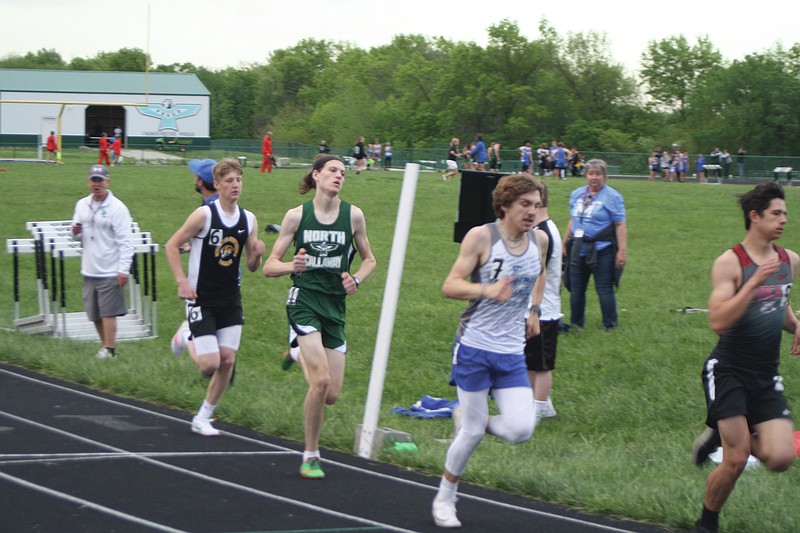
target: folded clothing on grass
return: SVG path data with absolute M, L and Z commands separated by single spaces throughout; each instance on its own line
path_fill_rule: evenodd
M 425 395 L 410 408 L 397 407 L 392 410 L 393 413 L 419 418 L 444 418 L 451 417 L 453 410 L 458 404 L 458 400 L 451 401 L 445 398 L 432 397 L 428 395 Z

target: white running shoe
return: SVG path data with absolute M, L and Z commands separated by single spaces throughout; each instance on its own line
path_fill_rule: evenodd
M 97 352 L 96 357 L 98 359 L 102 360 L 107 359 L 111 359 L 116 358 L 116 354 L 110 352 L 107 348 L 103 347 Z
M 197 433 L 204 436 L 220 436 L 220 431 L 215 428 L 211 425 L 212 419 L 206 419 L 195 416 L 192 421 L 191 428 L 192 432 Z
M 555 410 L 552 402 L 549 396 L 546 401 L 546 405 L 541 409 L 540 416 L 543 418 L 553 418 L 557 416 L 557 414 Z
M 187 339 L 188 335 L 186 334 L 189 330 L 188 321 L 184 320 L 181 324 L 171 340 L 171 350 L 176 357 L 180 357 L 187 348 Z
M 455 504 L 457 500 L 456 498 L 449 500 L 436 497 L 433 502 L 432 513 L 435 523 L 438 527 L 447 528 L 460 528 L 462 525 L 457 516 Z

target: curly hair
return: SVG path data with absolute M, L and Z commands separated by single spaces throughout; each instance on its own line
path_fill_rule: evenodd
M 539 191 L 541 196 L 544 198 L 543 183 L 527 173 L 522 173 L 505 176 L 500 179 L 493 192 L 493 208 L 496 216 L 502 219 L 506 215 L 501 207 L 508 207 L 520 196 L 535 191 Z

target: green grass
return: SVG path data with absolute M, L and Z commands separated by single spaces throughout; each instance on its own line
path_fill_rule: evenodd
M 705 412 L 699 377 L 701 365 L 716 340 L 704 315 L 673 312 L 685 306 L 705 308 L 710 288 L 709 269 L 715 257 L 742 238 L 745 229 L 734 196 L 748 187 L 617 180 L 609 183 L 625 195 L 629 221 L 629 260 L 619 293 L 620 327 L 611 334 L 603 333 L 596 296 L 590 287 L 585 330 L 561 337 L 552 395 L 559 417 L 544 421 L 530 442 L 514 447 L 490 437 L 481 444 L 465 472 L 467 481 L 597 512 L 688 529 L 699 514 L 708 469 L 695 469 L 688 460 L 692 440 L 702 428 Z M 382 459 L 433 474 L 440 474 L 451 428 L 450 420 L 420 420 L 389 414 L 394 405 L 408 406 L 425 394 L 454 398 L 454 390 L 448 386 L 450 344 L 465 302 L 450 301 L 441 296 L 441 284 L 459 250 L 452 238 L 457 202 L 457 182 L 442 183 L 437 173 L 420 175 L 379 424 L 411 433 L 420 450 L 417 454 L 387 453 Z M 0 333 L 0 359 L 103 390 L 194 411 L 204 396 L 205 384 L 187 359 L 172 358 L 167 344 L 183 313 L 163 252 L 158 259 L 160 339 L 121 344 L 118 361 L 95 361 L 96 346 L 44 337 L 24 337 L 14 333 Z M 228 390 L 217 412 L 222 419 L 276 435 L 302 440 L 302 405 L 306 387 L 298 368 L 284 374 L 277 365 L 287 329 L 283 305 L 290 279 L 268 279 L 248 272 L 242 280 L 246 322 L 235 386 Z M 348 302 L 348 365 L 344 390 L 338 404 L 328 409 L 321 445 L 352 452 L 355 428 L 362 418 L 402 178 L 401 173 L 377 171 L 348 176 L 343 197 L 363 208 L 379 269 Z M 25 221 L 70 218 L 76 200 L 86 194 L 85 175 L 90 158 L 77 164 L 54 166 L 6 163 L 1 177 L 4 187 L 0 236 L 25 237 Z M 177 166 L 125 165 L 112 170 L 111 189 L 130 207 L 133 217 L 162 244 L 200 202 L 187 169 Z M 744 473 L 720 520 L 724 531 L 795 532 L 800 526 L 796 502 L 800 486 L 797 466 L 778 476 L 761 469 Z M 285 211 L 303 200 L 296 190 L 302 170 L 279 170 L 268 176 L 248 168 L 241 205 L 255 212 L 261 225 L 280 222 Z M 11 256 L 5 253 L 0 263 L 0 328 L 12 329 Z M 583 181 L 551 181 L 551 215 L 563 231 L 567 223 L 567 195 Z M 800 404 L 800 362 L 787 355 L 783 368 L 789 404 Z M 780 244 L 800 251 L 795 215 L 800 204 L 800 189 L 787 189 L 791 227 Z M 24 314 L 33 314 L 33 264 L 30 257 L 23 257 Z M 78 264 L 70 265 L 68 311 L 80 310 Z M 263 234 L 269 248 L 275 236 Z

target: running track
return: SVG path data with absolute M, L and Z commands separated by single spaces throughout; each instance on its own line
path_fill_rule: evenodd
M 439 479 L 342 453 L 323 451 L 323 464 L 328 478 L 322 481 L 301 479 L 297 473 L 302 445 L 220 422 L 215 425 L 225 433 L 214 439 L 190 433 L 190 414 L 108 395 L 7 365 L 0 365 L 0 531 L 5 532 L 222 532 L 369 532 L 378 531 L 423 532 L 444 531 L 433 524 L 429 510 Z M 534 500 L 462 484 L 458 512 L 466 532 L 523 532 L 572 533 L 625 532 L 664 533 L 668 530 L 643 524 L 596 517 Z

